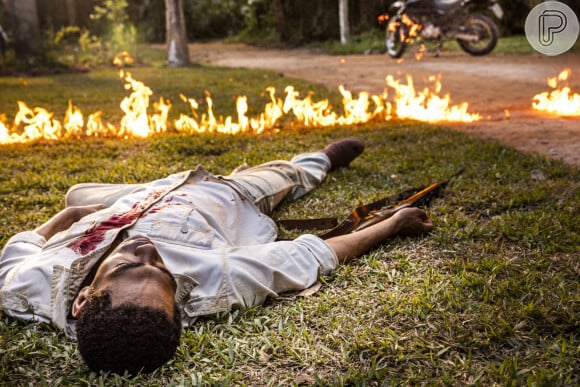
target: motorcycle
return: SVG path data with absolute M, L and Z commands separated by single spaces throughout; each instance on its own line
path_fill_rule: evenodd
M 386 38 L 387 54 L 393 58 L 400 58 L 405 51 L 407 44 L 419 36 L 426 41 L 438 41 L 437 56 L 444 40 L 455 39 L 463 50 L 472 55 L 477 56 L 489 54 L 495 47 L 499 36 L 498 28 L 493 19 L 479 12 L 489 9 L 500 20 L 503 16 L 503 10 L 496 0 L 398 0 L 391 4 L 387 15 Z

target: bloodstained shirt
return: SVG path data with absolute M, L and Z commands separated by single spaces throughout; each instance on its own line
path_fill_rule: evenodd
M 303 235 L 292 241 L 276 241 L 277 229 L 272 219 L 260 212 L 255 205 L 199 165 L 196 170 L 179 173 L 144 185 L 140 185 L 114 202 L 110 207 L 84 217 L 63 232 L 58 233 L 48 240 L 33 231 L 20 232 L 10 239 L 0 255 L 0 306 L 5 313 L 15 317 L 51 323 L 65 331 L 71 337 L 75 336 L 75 321 L 69 318 L 72 304 L 85 278 L 93 267 L 109 249 L 121 231 L 128 236 L 143 235 L 152 240 L 178 285 L 176 300 L 183 310 L 183 322 L 186 327 L 200 316 L 261 304 L 269 297 L 276 297 L 283 292 L 307 288 L 316 282 L 319 276 L 329 273 L 339 264 L 336 255 L 324 241 L 313 235 Z

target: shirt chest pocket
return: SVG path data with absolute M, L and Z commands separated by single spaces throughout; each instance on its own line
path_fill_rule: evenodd
M 155 218 L 151 223 L 151 227 L 148 234 L 151 238 L 165 241 L 169 243 L 187 246 L 194 246 L 202 248 L 211 248 L 215 235 L 215 231 L 208 223 L 205 218 L 198 213 L 194 206 L 180 205 L 174 205 L 165 207 L 160 209 L 154 214 Z

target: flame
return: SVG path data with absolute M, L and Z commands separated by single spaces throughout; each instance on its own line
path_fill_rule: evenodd
M 415 39 L 422 28 L 422 25 L 414 22 L 406 13 L 401 16 L 401 21 L 394 22 L 387 25 L 388 32 L 395 32 L 399 24 L 400 23 L 404 24 L 407 28 L 407 33 L 408 35 L 406 39 L 406 43 L 412 43 Z M 389 15 L 380 15 L 378 19 L 379 23 L 383 23 L 389 20 Z
M 82 112 L 75 106 L 72 105 L 72 101 L 70 99 L 68 102 L 69 106 L 66 112 L 64 122 L 64 127 L 65 131 L 71 135 L 76 135 L 78 136 L 82 134 L 84 123 Z
M 112 62 L 114 66 L 121 67 L 133 64 L 134 60 L 130 54 L 126 51 L 122 51 L 122 52 L 116 54 L 114 57 Z
M 411 43 L 418 35 L 419 31 L 423 28 L 420 24 L 416 23 L 410 18 L 405 14 L 403 14 L 401 19 L 402 23 L 408 27 L 408 38 L 406 39 L 407 43 Z
M 382 14 L 377 17 L 377 22 L 380 24 L 382 24 L 389 20 L 389 15 L 387 14 Z
M 415 54 L 415 57 L 417 61 L 420 61 L 422 58 L 426 49 L 424 44 L 421 44 L 418 50 Z
M 19 110 L 14 121 L 14 125 L 22 128 L 21 134 L 15 133 L 11 133 L 6 127 L 4 123 L 0 123 L 2 128 L 1 132 L 0 140 L 4 143 L 29 142 L 38 139 L 54 140 L 61 137 L 62 126 L 59 121 L 51 119 L 53 114 L 42 108 L 38 107 L 31 109 L 22 101 L 18 101 Z
M 580 94 L 573 93 L 567 83 L 567 81 L 571 74 L 570 69 L 565 69 L 556 77 L 546 79 L 548 86 L 555 90 L 549 92 L 545 92 L 538 94 L 533 97 L 532 107 L 537 110 L 563 116 L 580 116 Z M 565 84 L 559 88 L 558 87 L 561 83 Z
M 403 24 L 407 27 L 407 31 L 408 35 L 405 40 L 406 44 L 410 44 L 414 42 L 422 28 L 422 25 L 414 22 L 407 14 L 403 14 L 399 23 L 399 21 L 393 23 L 387 24 L 387 28 L 389 32 L 395 32 L 400 22 Z M 384 14 L 378 16 L 377 20 L 379 24 L 385 24 L 389 19 L 389 14 Z M 416 60 L 421 60 L 425 50 L 424 44 L 421 45 L 418 51 L 415 55 Z M 397 64 L 401 63 L 403 59 L 398 59 Z
M 236 100 L 237 117 L 216 117 L 213 111 L 213 101 L 210 93 L 206 91 L 205 102 L 207 109 L 205 113 L 198 114 L 199 102 L 180 93 L 180 99 L 191 107 L 191 115 L 182 114 L 171 124 L 169 117 L 172 103 L 161 96 L 150 108 L 153 91 L 142 82 L 134 79 L 130 73 L 120 70 L 119 75 L 129 93 L 119 104 L 124 114 L 118 127 L 110 123 L 103 122 L 101 110 L 91 114 L 85 120 L 82 112 L 69 100 L 63 123 L 53 118 L 53 114 L 41 107 L 29 108 L 23 101 L 18 101 L 19 109 L 11 126 L 6 124 L 6 115 L 0 113 L 0 144 L 23 143 L 39 140 L 54 140 L 73 137 L 94 136 L 127 138 L 132 137 L 144 138 L 157 133 L 164 133 L 172 130 L 190 134 L 209 132 L 233 134 L 240 133 L 258 133 L 279 128 L 284 117 L 303 127 L 320 127 L 361 124 L 371 121 L 386 121 L 396 117 L 430 122 L 451 121 L 473 122 L 482 118 L 477 114 L 467 113 L 468 103 L 452 106 L 449 95 L 439 96 L 442 88 L 440 78 L 433 77 L 429 80 L 435 84 L 433 90 L 416 91 L 411 75 L 407 75 L 405 85 L 390 75 L 386 77 L 387 89 L 381 95 L 372 95 L 364 91 L 355 96 L 343 86 L 338 87 L 342 98 L 342 113 L 335 111 L 328 99 L 316 101 L 312 92 L 303 95 L 292 86 L 285 87 L 285 98 L 277 97 L 275 87 L 268 87 L 263 95 L 267 100 L 261 113 L 254 117 L 248 116 L 248 100 L 246 96 L 238 96 Z M 392 98 L 387 92 L 394 88 Z
M 415 89 L 413 79 L 410 75 L 406 75 L 407 85 L 403 84 L 389 75 L 386 78 L 387 85 L 395 89 L 395 112 L 398 118 L 406 118 L 429 122 L 437 122 L 441 121 L 454 122 L 472 122 L 480 120 L 481 116 L 477 113 L 473 114 L 468 113 L 468 103 L 464 102 L 459 105 L 452 105 L 449 94 L 444 95 L 443 97 L 439 96 L 442 86 L 439 78 L 433 78 L 429 79 L 434 83 L 435 91 L 430 91 L 427 87 L 418 93 Z
M 98 111 L 88 116 L 85 136 L 115 136 L 118 130 L 111 124 L 103 124 L 101 117 L 102 113 L 101 111 Z
M 121 70 L 120 77 L 125 80 L 125 89 L 132 89 L 133 91 L 130 95 L 122 100 L 120 106 L 125 114 L 121 121 L 119 136 L 126 136 L 147 137 L 150 133 L 149 117 L 147 111 L 149 104 L 149 97 L 153 94 L 152 90 L 141 82 L 133 79 L 130 73 L 126 73 Z

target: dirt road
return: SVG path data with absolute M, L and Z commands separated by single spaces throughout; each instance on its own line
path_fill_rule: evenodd
M 449 93 L 453 104 L 458 104 L 465 101 L 469 103 L 469 112 L 481 114 L 485 119 L 475 124 L 455 124 L 451 126 L 475 136 L 494 139 L 523 151 L 534 152 L 556 159 L 561 159 L 571 165 L 580 166 L 580 118 L 558 118 L 536 113 L 531 107 L 532 97 L 538 93 L 551 90 L 546 83 L 547 78 L 556 76 L 564 67 L 573 71 L 569 84 L 573 92 L 580 93 L 580 54 L 568 54 L 550 58 L 539 54 L 530 56 L 514 55 L 493 55 L 481 57 L 472 57 L 461 52 L 444 53 L 438 58 L 427 52 L 420 61 L 416 60 L 412 52 L 406 53 L 402 62 L 398 62 L 383 54 L 363 55 L 333 56 L 306 49 L 282 50 L 267 50 L 240 44 L 207 43 L 190 45 L 190 54 L 194 62 L 230 67 L 257 68 L 277 71 L 286 75 L 322 84 L 332 90 L 338 90 L 338 85 L 343 85 L 352 92 L 367 91 L 374 94 L 381 94 L 386 87 L 385 78 L 388 73 L 403 81 L 405 73 L 412 75 L 417 90 L 429 85 L 428 76 L 440 74 L 443 87 L 442 94 Z M 506 108 L 509 112 L 509 119 L 505 115 Z

